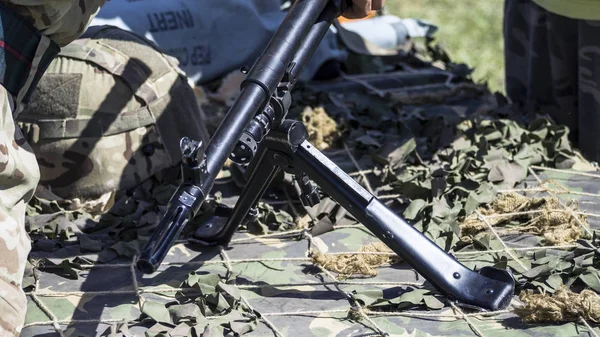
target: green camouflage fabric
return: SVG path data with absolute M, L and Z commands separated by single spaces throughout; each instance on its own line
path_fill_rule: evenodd
M 365 67 L 374 71 L 329 82 L 304 83 L 296 88 L 289 117 L 310 121 L 309 133 L 325 155 L 431 239 L 470 268 L 492 265 L 510 268 L 518 281 L 514 301 L 507 311 L 483 313 L 453 305 L 407 264 L 387 259 L 369 269 L 343 273 L 317 261 L 319 257 L 347 256 L 346 265 L 352 265 L 377 238 L 328 197 L 312 208 L 303 208 L 289 176 L 280 176 L 264 194 L 256 219 L 240 227 L 229 247 L 204 247 L 194 239 L 194 232 L 209 219 L 234 206 L 243 185 L 239 168 L 226 165 L 197 218 L 191 221 L 156 273 L 142 276 L 131 264 L 149 238 L 176 186 L 171 179 L 179 170 L 150 178 L 110 204 L 110 210 L 99 215 L 80 210 L 66 212 L 56 201 L 34 198 L 28 205 L 27 230 L 34 244 L 23 285 L 28 298 L 27 318 L 21 336 L 472 336 L 592 336 L 600 332 L 594 321 L 586 318 L 548 323 L 527 323 L 515 310 L 523 305 L 518 296 L 523 290 L 552 293 L 563 284 L 574 290 L 580 287 L 598 292 L 598 244 L 585 231 L 596 232 L 599 224 L 590 216 L 578 239 L 563 248 L 551 248 L 542 235 L 514 231 L 525 221 L 519 219 L 471 234 L 461 229 L 466 220 L 505 193 L 558 194 L 565 200 L 578 199 L 581 212 L 596 214 L 599 172 L 568 143 L 569 129 L 537 114 L 528 114 L 502 96 L 468 80 L 472 69 L 452 62 L 438 46 L 428 45 L 425 53 L 376 57 Z M 228 107 L 208 100 L 202 104 L 211 120 L 208 131 L 212 132 Z M 318 127 L 333 122 L 334 127 Z
M 39 178 L 39 172 L 34 155 L 19 129 L 15 127 L 13 119 L 14 103 L 13 97 L 4 88 L 0 86 L 0 111 L 1 115 L 0 132 L 0 252 L 0 336 L 16 336 L 22 326 L 25 313 L 26 302 L 21 285 L 27 259 L 31 244 L 24 225 L 26 206 L 32 195 Z
M 504 19 L 505 60 L 506 68 L 506 94 L 513 102 L 525 105 L 529 109 L 549 113 L 558 123 L 568 126 L 571 131 L 571 139 L 591 161 L 600 161 L 600 142 L 595 135 L 600 126 L 600 94 L 598 69 L 599 63 L 598 53 L 599 48 L 597 36 L 600 31 L 600 21 L 577 20 L 551 13 L 530 0 L 506 0 L 505 4 Z
M 17 122 L 27 135 L 27 141 L 32 147 L 39 163 L 41 175 L 40 186 L 61 198 L 69 199 L 94 200 L 105 194 L 129 189 L 166 168 L 177 165 L 181 158 L 179 142 L 184 135 L 207 143 L 208 136 L 196 98 L 185 76 L 178 67 L 176 59 L 160 52 L 151 42 L 134 34 L 114 27 L 103 26 L 90 28 L 82 37 L 64 47 L 43 76 L 27 108 L 19 115 Z

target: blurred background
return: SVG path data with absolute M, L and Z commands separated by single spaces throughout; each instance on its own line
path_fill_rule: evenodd
M 498 91 L 504 94 L 504 69 L 502 23 L 504 0 L 386 0 L 387 13 L 403 18 L 418 18 L 431 21 L 440 28 L 436 34 L 437 41 L 446 51 L 454 62 L 465 63 L 474 68 L 473 79 L 478 82 L 482 81 L 487 83 L 492 91 Z

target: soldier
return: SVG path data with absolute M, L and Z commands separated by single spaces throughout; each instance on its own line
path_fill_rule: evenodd
M 140 36 L 113 26 L 92 26 L 78 39 L 64 47 L 46 70 L 28 104 L 15 120 L 35 154 L 40 170 L 40 180 L 36 194 L 46 199 L 57 200 L 65 207 L 75 209 L 95 203 L 95 213 L 102 210 L 103 200 L 110 200 L 113 193 L 127 191 L 165 169 L 178 165 L 181 158 L 179 143 L 182 137 L 189 137 L 207 143 L 209 139 L 205 121 L 187 77 L 179 67 L 176 59 L 163 53 L 150 41 Z
M 26 311 L 26 301 L 21 285 L 27 258 L 31 245 L 24 227 L 24 218 L 26 205 L 32 196 L 40 178 L 40 171 L 31 147 L 27 142 L 19 128 L 15 126 L 15 119 L 28 102 L 40 78 L 62 47 L 66 46 L 84 33 L 91 20 L 107 0 L 0 0 L 0 19 L 2 23 L 2 42 L 0 46 L 1 59 L 0 114 L 0 222 L 0 336 L 18 336 L 22 327 Z M 380 9 L 386 0 L 353 0 L 353 4 L 343 15 L 350 18 L 357 18 L 365 16 L 372 10 Z M 137 84 L 143 87 L 143 81 Z
M 581 0 L 560 1 L 554 0 L 506 0 L 504 11 L 505 65 L 506 73 L 506 93 L 511 100 L 548 113 L 557 123 L 569 126 L 571 139 L 589 160 L 600 161 L 600 140 L 597 136 L 597 131 L 600 127 L 600 48 L 598 37 L 600 33 L 600 2 Z

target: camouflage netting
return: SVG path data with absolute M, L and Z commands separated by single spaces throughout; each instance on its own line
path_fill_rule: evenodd
M 408 57 L 383 74 L 349 77 L 335 83 L 310 83 L 296 89 L 290 117 L 306 121 L 312 136 L 327 156 L 400 215 L 471 269 L 489 265 L 510 268 L 518 282 L 514 300 L 507 310 L 483 313 L 454 305 L 327 196 L 315 207 L 303 208 L 288 176 L 279 177 L 263 197 L 256 220 L 239 229 L 229 247 L 204 247 L 194 240 L 194 233 L 204 220 L 224 207 L 232 207 L 240 191 L 233 166 L 226 166 L 198 217 L 189 225 L 156 274 L 142 276 L 131 263 L 149 237 L 176 187 L 178 168 L 151 179 L 133 190 L 115 194 L 100 202 L 76 203 L 36 198 L 30 203 L 27 225 L 34 244 L 24 285 L 29 301 L 26 325 L 21 336 L 372 336 L 507 336 L 597 336 L 600 246 L 595 234 L 599 227 L 600 172 L 583 160 L 567 141 L 568 131 L 540 115 L 507 104 L 503 97 L 467 80 L 465 68 L 447 63 L 445 71 Z M 207 99 L 203 101 L 207 114 L 217 120 L 226 108 Z

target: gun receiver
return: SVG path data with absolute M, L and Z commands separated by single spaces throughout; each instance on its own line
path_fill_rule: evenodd
M 224 225 L 216 226 L 208 225 L 200 235 L 203 243 L 227 245 L 239 225 L 256 205 L 275 176 L 282 169 L 294 175 L 302 190 L 301 202 L 310 207 L 321 201 L 311 180 L 343 207 L 439 290 L 456 302 L 484 310 L 498 310 L 506 308 L 512 299 L 515 282 L 509 271 L 492 267 L 483 267 L 477 272 L 467 268 L 402 219 L 349 176 L 307 141 L 307 130 L 301 122 L 284 119 L 291 104 L 291 91 L 301 70 L 327 32 L 334 19 L 342 13 L 346 5 L 344 0 L 296 0 L 261 56 L 256 61 L 242 85 L 240 95 L 218 128 L 202 155 L 200 149 L 202 144 L 185 138 L 181 140 L 183 180 L 170 200 L 167 211 L 137 261 L 137 267 L 144 273 L 154 273 L 189 220 L 195 216 L 213 186 L 215 179 L 228 157 L 237 164 L 247 165 L 248 181 L 230 216 Z

